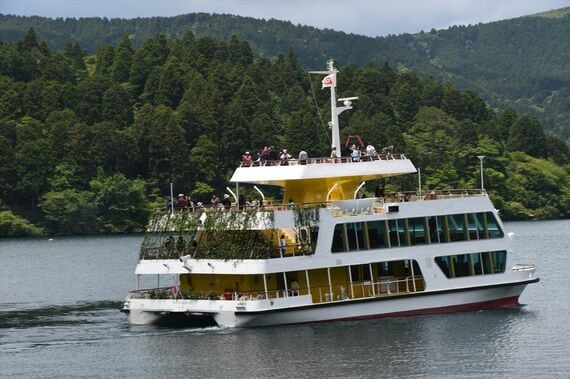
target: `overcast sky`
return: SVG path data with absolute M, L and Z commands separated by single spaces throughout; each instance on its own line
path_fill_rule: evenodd
M 373 36 L 384 36 L 390 34 L 415 33 L 421 30 L 443 29 L 453 25 L 468 25 L 512 18 L 564 7 L 570 7 L 570 0 L 419 0 L 272 0 L 78 0 L 0 0 L 0 14 L 35 15 L 50 17 L 88 17 L 129 18 L 159 16 L 172 16 L 195 12 L 222 13 L 268 19 L 273 18 L 321 28 L 328 28 L 345 32 Z

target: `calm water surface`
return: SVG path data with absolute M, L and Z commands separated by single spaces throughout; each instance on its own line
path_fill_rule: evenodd
M 134 287 L 134 271 L 142 236 L 58 238 L 54 240 L 0 240 L 0 377 L 239 377 L 411 377 L 466 378 L 495 377 L 570 378 L 570 284 L 566 270 L 570 267 L 570 220 L 543 222 L 508 223 L 506 228 L 515 233 L 516 262 L 537 264 L 541 282 L 528 286 L 520 300 L 525 306 L 517 310 L 503 310 L 458 314 L 247 329 L 204 328 L 200 329 L 176 329 L 129 326 L 125 316 L 118 311 L 126 294 Z

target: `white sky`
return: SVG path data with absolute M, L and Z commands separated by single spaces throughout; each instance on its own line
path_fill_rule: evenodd
M 206 0 L 0 0 L 0 13 L 30 16 L 35 15 L 49 17 L 90 17 L 129 18 L 159 16 L 172 16 L 195 12 L 222 13 L 268 19 L 273 18 L 321 28 L 327 28 L 346 32 L 371 36 L 384 36 L 390 34 L 415 33 L 421 30 L 443 29 L 453 25 L 464 25 L 491 22 L 570 6 L 570 0 L 382 0 Z

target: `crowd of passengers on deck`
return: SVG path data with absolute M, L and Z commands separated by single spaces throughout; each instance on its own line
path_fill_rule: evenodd
M 169 210 L 172 209 L 178 210 L 199 211 L 215 210 L 218 211 L 228 211 L 232 209 L 232 207 L 241 210 L 248 208 L 263 208 L 263 200 L 258 200 L 248 201 L 244 195 L 239 195 L 237 204 L 233 204 L 229 195 L 225 193 L 221 199 L 217 194 L 213 194 L 209 204 L 205 204 L 202 202 L 194 202 L 191 196 L 180 193 L 176 199 L 167 198 L 165 209 Z
M 249 151 L 246 151 L 241 158 L 241 163 L 242 167 L 275 165 L 289 165 L 289 162 L 294 159 L 292 155 L 288 153 L 287 149 L 278 150 L 273 146 L 265 146 L 258 152 L 255 160 Z M 345 147 L 340 157 L 348 158 L 353 162 L 378 160 L 380 156 L 373 145 L 369 144 L 362 150 L 354 144 L 349 147 Z M 299 164 L 304 165 L 309 161 L 308 154 L 305 150 L 300 150 L 297 160 Z M 392 157 L 393 146 L 387 146 L 382 149 L 382 154 L 387 158 Z M 330 158 L 337 158 L 336 147 L 332 147 L 331 151 Z

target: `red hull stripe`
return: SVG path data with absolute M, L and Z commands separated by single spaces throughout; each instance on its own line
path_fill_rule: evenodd
M 468 312 L 493 309 L 515 309 L 520 307 L 518 300 L 519 296 L 515 296 L 506 298 L 474 303 L 464 304 L 434 308 L 430 308 L 406 311 L 388 313 L 382 314 L 361 316 L 345 318 L 333 319 L 326 321 L 351 320 L 357 320 L 374 319 L 388 317 L 400 317 L 422 315 L 438 314 L 462 312 Z

